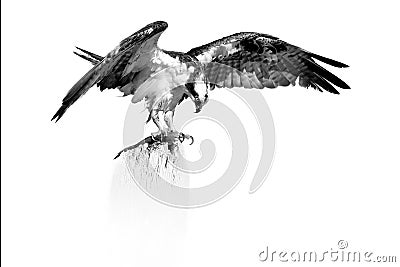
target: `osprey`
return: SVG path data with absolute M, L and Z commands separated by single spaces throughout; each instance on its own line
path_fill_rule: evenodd
M 301 87 L 311 87 L 322 92 L 324 90 L 334 94 L 340 94 L 334 86 L 344 89 L 351 89 L 346 83 L 319 65 L 315 59 L 335 67 L 343 68 L 348 66 L 342 63 L 310 52 L 290 44 L 270 35 L 253 32 L 240 32 L 192 49 L 186 53 L 169 51 L 159 48 L 157 43 L 160 36 L 168 26 L 167 22 L 157 21 L 146 26 L 120 42 L 113 50 L 103 57 L 77 47 L 80 52 L 73 52 L 95 65 L 72 87 L 64 98 L 61 106 L 52 119 L 58 121 L 64 114 L 69 107 L 95 85 L 102 91 L 106 89 L 119 89 L 125 96 L 132 95 L 132 102 L 136 103 L 145 99 L 147 108 L 149 112 L 149 119 L 155 123 L 159 130 L 151 136 L 159 136 L 177 138 L 182 142 L 187 138 L 194 139 L 190 136 L 176 131 L 173 125 L 173 118 L 175 109 L 185 98 L 189 98 L 195 103 L 195 112 L 199 112 L 208 100 L 208 94 L 211 89 L 224 87 L 229 88 L 240 87 L 250 89 L 274 88 L 281 86 L 295 85 L 297 80 Z

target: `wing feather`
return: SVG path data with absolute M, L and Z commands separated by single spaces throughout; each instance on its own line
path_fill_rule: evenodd
M 281 86 L 295 85 L 297 80 L 302 87 L 311 87 L 320 91 L 324 90 L 335 94 L 339 93 L 333 85 L 343 89 L 351 89 L 346 83 L 314 61 L 316 59 L 335 67 L 343 68 L 348 66 L 341 62 L 312 53 L 283 41 L 273 36 L 259 33 L 249 32 L 244 32 L 231 35 L 220 39 L 213 42 L 190 50 L 188 54 L 194 56 L 205 65 L 205 72 L 210 83 L 222 85 L 228 88 L 236 87 L 253 88 L 274 88 Z M 232 73 L 232 82 L 227 81 L 227 73 Z M 230 69 L 234 69 L 233 73 Z
M 117 47 L 107 54 L 104 58 L 85 50 L 76 48 L 85 54 L 75 54 L 91 62 L 96 65 L 80 79 L 68 92 L 64 98 L 61 106 L 52 119 L 57 121 L 63 116 L 67 109 L 89 90 L 93 86 L 96 84 L 103 90 L 107 88 L 122 88 L 127 91 L 132 89 L 129 86 L 125 87 L 124 86 L 130 83 L 136 74 L 133 71 L 135 63 L 131 59 L 141 52 L 141 49 L 144 45 L 156 47 L 156 44 L 160 35 L 168 26 L 166 22 L 158 21 L 148 25 L 121 41 Z

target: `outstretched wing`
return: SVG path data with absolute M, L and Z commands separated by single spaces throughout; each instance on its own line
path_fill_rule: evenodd
M 84 50 L 79 49 L 86 54 L 82 57 L 92 62 L 95 66 L 88 72 L 72 87 L 64 98 L 61 106 L 52 119 L 58 121 L 70 106 L 74 103 L 92 87 L 96 84 L 103 90 L 107 88 L 121 88 L 132 80 L 137 72 L 139 72 L 146 67 L 150 59 L 142 55 L 144 51 L 148 51 L 154 49 L 161 34 L 168 26 L 166 22 L 158 21 L 146 26 L 120 42 L 118 46 L 103 58 Z
M 274 88 L 281 86 L 295 85 L 298 78 L 299 85 L 308 88 L 310 86 L 320 91 L 325 90 L 331 93 L 340 94 L 333 85 L 345 89 L 351 89 L 346 83 L 315 62 L 314 58 L 330 65 L 341 68 L 348 67 L 346 64 L 324 57 L 312 53 L 283 41 L 273 36 L 264 34 L 249 32 L 244 32 L 231 35 L 208 44 L 190 50 L 188 54 L 194 56 L 201 62 L 205 63 L 205 71 L 206 77 L 213 89 L 214 86 L 231 88 L 235 87 L 254 88 L 260 89 L 265 88 Z

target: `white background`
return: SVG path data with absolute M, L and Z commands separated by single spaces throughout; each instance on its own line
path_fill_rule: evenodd
M 2 120 L 2 265 L 9 267 L 42 266 L 260 266 L 270 264 L 258 262 L 258 253 L 267 246 L 277 250 L 330 250 L 341 239 L 348 240 L 351 250 L 372 251 L 380 255 L 397 255 L 399 262 L 399 153 L 400 149 L 398 64 L 399 60 L 398 7 L 395 1 L 258 1 L 181 1 L 14 1 L 2 1 L 2 98 L 1 102 Z M 114 97 L 120 93 L 111 91 L 100 93 L 94 88 L 74 105 L 57 125 L 49 122 L 67 91 L 91 66 L 71 53 L 75 45 L 104 55 L 121 40 L 146 24 L 158 20 L 167 21 L 170 25 L 158 43 L 164 49 L 183 51 L 238 31 L 254 31 L 268 33 L 311 51 L 350 64 L 348 69 L 328 68 L 348 83 L 352 88 L 338 96 L 297 87 L 289 87 L 263 91 L 275 120 L 277 146 L 274 164 L 267 180 L 258 192 L 249 196 L 248 189 L 252 177 L 250 173 L 234 191 L 216 204 L 196 210 L 179 210 L 158 204 L 130 185 L 121 194 L 127 196 L 117 200 L 116 188 L 123 191 L 123 186 L 115 186 L 113 178 L 123 172 L 122 162 L 111 159 L 121 146 L 124 117 L 131 99 Z

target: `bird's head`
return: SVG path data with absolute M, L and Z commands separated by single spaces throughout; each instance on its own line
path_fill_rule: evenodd
M 208 80 L 205 73 L 204 65 L 200 62 L 198 62 L 196 58 L 190 58 L 191 61 L 185 63 L 189 66 L 188 69 L 191 74 L 189 79 L 185 86 L 186 86 L 187 93 L 192 101 L 194 102 L 195 106 L 195 113 L 200 112 L 204 105 L 208 102 L 209 98 L 208 96 L 209 90 L 209 85 Z
M 195 105 L 195 113 L 196 113 L 200 112 L 202 108 L 208 101 L 208 84 L 206 83 L 187 83 L 186 86 L 189 96 L 194 103 Z

